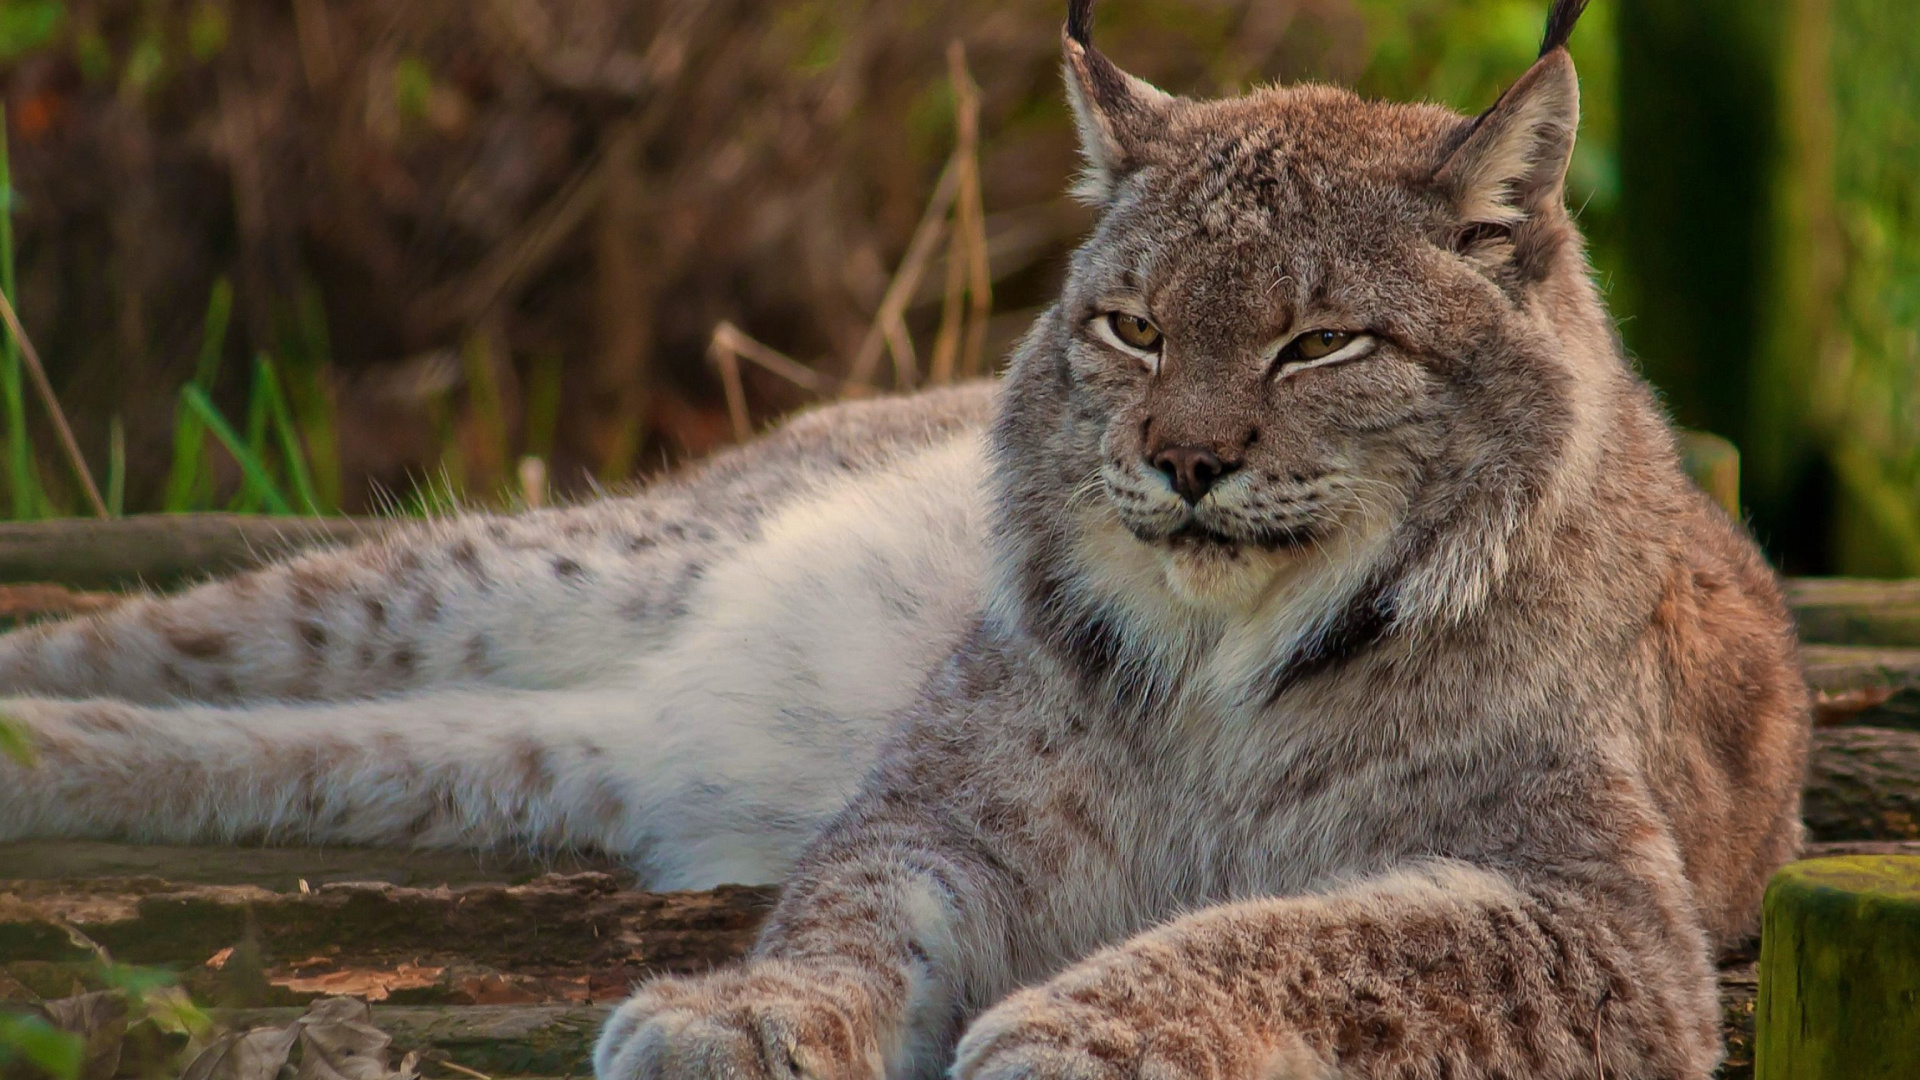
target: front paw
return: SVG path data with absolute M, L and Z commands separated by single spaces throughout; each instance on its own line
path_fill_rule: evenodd
M 610 1017 L 594 1050 L 594 1067 L 599 1080 L 882 1080 L 883 1068 L 870 999 L 856 981 L 844 975 L 767 962 L 695 979 L 659 979 L 644 986 Z
M 1338 1074 L 1298 1039 L 1287 1035 L 1273 1044 L 1262 1044 L 1236 1022 L 1235 1009 L 1181 993 L 1178 987 L 1150 976 L 1135 978 L 1109 971 L 1098 974 L 1070 971 L 1052 984 L 1015 994 L 977 1019 L 955 1052 L 954 1080 L 1328 1080 Z

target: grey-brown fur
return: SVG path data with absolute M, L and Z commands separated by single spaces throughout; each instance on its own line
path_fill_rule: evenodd
M 1488 113 L 1473 121 L 1432 106 L 1372 103 L 1328 86 L 1282 87 L 1216 103 L 1170 98 L 1122 74 L 1089 46 L 1090 4 L 1074 3 L 1063 47 L 1090 168 L 1080 190 L 1102 213 L 1063 290 L 1014 357 L 993 431 L 996 582 L 984 616 L 933 680 L 860 794 L 805 855 L 753 960 L 736 970 L 646 985 L 609 1023 L 596 1062 L 607 1079 L 955 1074 L 959 1078 L 1707 1077 L 1720 1055 L 1711 956 L 1751 929 L 1763 881 L 1796 848 L 1807 707 L 1775 581 L 1748 538 L 1681 476 L 1664 416 L 1618 352 L 1562 198 L 1578 94 L 1563 42 L 1581 5 L 1560 0 L 1541 60 Z M 1277 366 L 1272 346 L 1315 328 L 1368 332 L 1376 347 L 1324 366 Z M 1190 508 L 1150 463 L 1169 447 L 1202 449 L 1232 470 Z M 1157 355 L 1134 355 L 1099 328 L 1115 309 L 1147 316 L 1165 337 Z

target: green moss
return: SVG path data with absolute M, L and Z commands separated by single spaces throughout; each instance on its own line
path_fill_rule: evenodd
M 1764 903 L 1757 1032 L 1756 1077 L 1761 1080 L 1892 1080 L 1911 1076 L 1920 1056 L 1920 857 L 1859 855 L 1811 860 L 1787 866 L 1771 882 Z

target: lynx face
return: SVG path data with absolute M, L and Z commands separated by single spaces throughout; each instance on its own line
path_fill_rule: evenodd
M 1563 53 L 1541 62 L 1483 117 L 1467 118 L 1434 106 L 1371 102 L 1329 86 L 1271 87 L 1237 99 L 1202 102 L 1171 97 L 1123 73 L 1094 49 L 1067 40 L 1068 83 L 1089 168 L 1078 192 L 1102 210 L 1095 234 L 1077 254 L 1059 305 L 1014 364 L 999 441 L 1007 495 L 1030 511 L 1018 548 L 1077 566 L 1086 580 L 1063 584 L 1032 573 L 1025 592 L 1051 610 L 1174 607 L 1204 618 L 1252 613 L 1294 595 L 1307 567 L 1336 568 L 1348 594 L 1359 577 L 1374 581 L 1379 605 L 1406 608 L 1415 577 L 1427 577 L 1427 604 L 1452 604 L 1498 566 L 1506 533 L 1524 503 L 1550 496 L 1550 476 L 1595 425 L 1584 389 L 1614 375 L 1611 345 L 1561 194 L 1577 118 L 1577 83 Z
M 1423 111 L 1366 105 L 1341 92 L 1315 88 L 1188 108 L 1157 146 L 1157 161 L 1132 174 L 1115 193 L 1098 233 L 1076 265 L 1061 308 L 1070 332 L 1066 364 L 1098 450 L 1099 486 L 1119 525 L 1153 552 L 1175 592 L 1201 603 L 1247 604 L 1312 550 L 1399 521 L 1434 443 L 1446 436 L 1448 386 L 1439 369 L 1449 348 L 1418 317 L 1446 290 L 1409 274 L 1409 267 L 1459 260 L 1444 249 L 1451 217 L 1440 199 L 1403 182 L 1411 167 L 1360 152 L 1362 138 L 1328 140 L 1327 131 L 1377 137 L 1384 125 L 1431 157 L 1444 127 Z

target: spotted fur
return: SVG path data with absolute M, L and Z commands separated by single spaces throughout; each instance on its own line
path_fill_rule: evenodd
M 1556 3 L 1541 60 L 1480 118 L 1300 85 L 1207 103 L 1169 97 L 1126 75 L 1090 46 L 1091 4 L 1072 3 L 1062 48 L 1088 167 L 1078 190 L 1101 214 L 1062 291 L 1013 358 L 992 431 L 993 557 L 985 612 L 921 696 L 859 794 L 804 854 L 754 958 L 736 971 L 650 983 L 610 1021 L 595 1060 L 607 1080 L 955 1075 L 960 1080 L 1264 1080 L 1306 1077 L 1708 1077 L 1720 1055 L 1712 955 L 1750 930 L 1763 881 L 1796 847 L 1807 706 L 1776 584 L 1747 537 L 1684 479 L 1657 403 L 1620 355 L 1563 200 L 1578 91 L 1564 43 L 1581 4 Z M 1364 347 L 1327 361 L 1290 359 L 1289 341 L 1315 328 L 1362 334 Z
M 1763 881 L 1795 850 L 1808 709 L 1776 583 L 1748 537 L 1683 477 L 1659 406 L 1619 353 L 1563 199 L 1578 93 L 1564 41 L 1581 4 L 1556 0 L 1543 57 L 1479 118 L 1301 85 L 1208 102 L 1171 97 L 1126 74 L 1091 46 L 1091 3 L 1076 0 L 1061 44 L 1098 224 L 996 388 L 835 407 L 641 496 L 520 520 L 467 518 L 0 643 L 0 685 L 44 752 L 38 772 L 1 764 L 0 831 L 9 835 L 286 836 L 377 842 L 589 844 L 624 853 L 659 885 L 786 875 L 783 897 L 750 961 L 704 977 L 650 981 L 610 1019 L 595 1056 L 604 1080 L 863 1080 L 951 1073 L 961 1080 L 1272 1080 L 1301 1077 L 1708 1077 L 1719 1055 L 1712 956 L 1750 930 Z M 1304 356 L 1291 345 L 1306 330 L 1354 332 L 1355 352 Z M 1149 351 L 1111 333 L 1116 311 L 1161 335 Z

